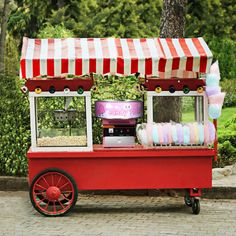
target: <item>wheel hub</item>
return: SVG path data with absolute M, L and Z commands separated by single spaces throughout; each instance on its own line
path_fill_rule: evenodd
M 49 200 L 58 200 L 58 199 L 60 196 L 61 192 L 59 188 L 55 186 L 52 186 L 48 188 L 46 192 L 46 195 Z

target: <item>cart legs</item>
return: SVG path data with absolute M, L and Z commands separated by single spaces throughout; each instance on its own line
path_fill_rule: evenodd
M 32 204 L 37 211 L 44 215 L 49 216 L 56 216 L 63 215 L 69 212 L 73 207 L 77 201 L 78 193 L 77 187 L 72 177 L 65 172 L 58 169 L 47 169 L 37 175 L 32 182 L 30 188 L 30 197 Z
M 184 197 L 184 199 L 185 205 L 192 208 L 192 213 L 196 215 L 198 215 L 200 212 L 200 202 L 199 198 L 201 194 L 201 190 L 199 189 L 191 189 L 187 191 Z
M 198 215 L 200 212 L 200 203 L 199 199 L 198 199 L 194 197 L 192 197 L 192 210 L 193 214 Z

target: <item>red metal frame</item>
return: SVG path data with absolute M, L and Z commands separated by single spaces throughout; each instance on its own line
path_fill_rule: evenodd
M 212 158 L 214 155 L 214 149 L 202 148 L 184 148 L 146 149 L 139 146 L 132 148 L 119 148 L 106 149 L 101 146 L 97 145 L 92 152 L 32 152 L 30 149 L 28 153 L 29 171 L 29 182 L 31 183 L 34 177 L 43 170 L 50 168 L 58 168 L 70 174 L 75 180 L 79 190 L 112 189 L 145 189 L 168 188 L 179 189 L 208 188 L 212 188 Z
M 215 127 L 216 133 L 214 144 L 214 149 L 215 153 L 214 157 L 214 161 L 217 161 L 218 157 L 218 144 L 217 129 L 217 119 L 215 119 L 214 118 L 213 123 Z
M 83 88 L 84 91 L 89 91 L 93 85 L 93 79 L 89 77 L 85 77 L 83 78 L 63 79 L 60 78 L 56 79 L 57 78 L 50 79 L 46 78 L 28 79 L 25 84 L 28 89 L 30 92 L 35 91 L 36 87 L 40 87 L 42 91 L 46 91 L 48 92 L 50 87 L 52 86 L 54 87 L 56 91 L 63 91 L 65 87 L 69 88 L 72 91 L 77 91 L 79 87 Z
M 189 196 L 192 197 L 200 197 L 202 193 L 202 190 L 201 189 L 193 188 L 195 189 L 190 189 L 189 192 Z
M 146 79 L 145 83 L 144 84 L 148 91 L 154 91 L 157 86 L 161 87 L 162 91 L 169 91 L 169 87 L 172 86 L 174 86 L 175 90 L 178 91 L 182 91 L 184 86 L 188 86 L 189 89 L 193 91 L 197 90 L 198 87 L 205 86 L 205 81 L 201 79 L 175 79 L 177 78 L 169 79 L 157 79 L 151 78 L 153 79 Z

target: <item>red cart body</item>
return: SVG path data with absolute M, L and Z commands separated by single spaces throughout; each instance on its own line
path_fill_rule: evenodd
M 29 179 L 30 183 L 37 174 L 46 169 L 57 168 L 69 173 L 75 180 L 79 190 L 98 190 L 121 189 L 147 189 L 172 188 L 177 189 L 208 188 L 212 188 L 212 159 L 214 156 L 214 150 L 210 149 L 173 149 L 164 148 L 158 150 L 145 149 L 139 146 L 132 149 L 106 149 L 99 145 L 94 147 L 94 151 L 90 152 L 62 152 L 58 153 L 54 152 L 28 152 L 29 168 Z

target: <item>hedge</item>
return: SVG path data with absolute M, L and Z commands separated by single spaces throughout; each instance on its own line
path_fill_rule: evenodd
M 0 105 L 0 167 L 0 174 L 9 175 L 17 175 L 19 176 L 27 174 L 27 166 L 26 153 L 30 145 L 30 134 L 29 107 L 28 98 L 20 92 L 19 85 L 19 80 L 15 77 L 3 75 L 0 75 L 0 92 L 1 96 Z

